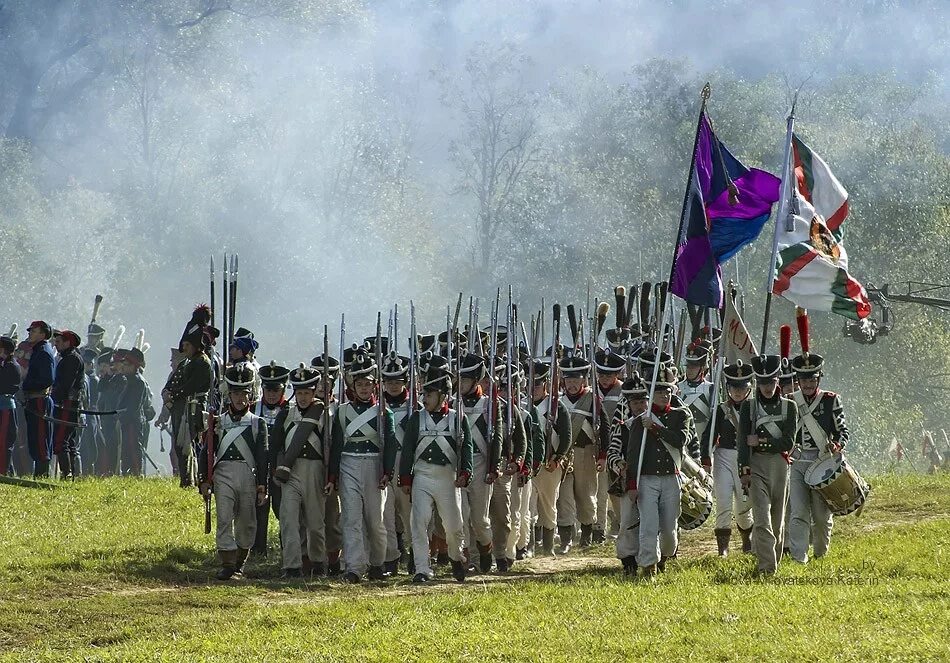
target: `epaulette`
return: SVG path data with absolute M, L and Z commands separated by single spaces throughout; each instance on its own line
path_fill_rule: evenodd
M 824 393 L 825 397 L 830 397 L 834 398 L 837 397 L 837 393 L 825 390 L 823 393 Z

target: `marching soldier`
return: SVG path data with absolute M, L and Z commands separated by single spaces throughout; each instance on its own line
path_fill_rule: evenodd
M 801 451 L 793 463 L 790 482 L 790 496 L 791 516 L 788 546 L 793 559 L 801 563 L 808 562 L 809 534 L 810 529 L 815 558 L 819 558 L 827 553 L 830 542 L 833 523 L 833 516 L 820 494 L 810 488 L 804 479 L 805 471 L 822 453 L 839 453 L 850 440 L 840 396 L 836 393 L 819 389 L 824 359 L 815 353 L 804 353 L 792 360 L 792 366 L 796 373 L 800 388 L 793 396 L 798 409 L 798 426 L 796 442 Z
M 742 403 L 739 419 L 738 436 L 739 449 L 738 458 L 743 488 L 749 491 L 753 510 L 753 547 L 757 560 L 757 574 L 775 574 L 782 553 L 785 498 L 788 490 L 789 474 L 786 456 L 792 449 L 796 428 L 796 408 L 792 401 L 781 396 L 778 385 L 778 377 L 782 362 L 778 355 L 761 355 L 752 358 L 751 362 L 757 385 L 756 395 Z
M 261 396 L 261 381 L 258 373 L 260 366 L 254 358 L 254 354 L 260 345 L 249 331 L 243 328 L 239 328 L 229 346 L 229 365 L 246 364 L 255 374 L 250 396 L 252 404 L 258 402 Z M 222 384 L 222 397 L 227 401 L 227 384 L 225 380 Z
M 268 482 L 268 498 L 269 503 L 257 508 L 257 531 L 252 552 L 266 556 L 270 512 L 272 508 L 275 516 L 279 521 L 280 489 L 273 477 L 274 470 L 277 466 L 278 445 L 275 439 L 275 423 L 279 414 L 287 405 L 285 393 L 290 370 L 271 361 L 270 364 L 259 369 L 258 374 L 261 384 L 261 399 L 252 406 L 252 411 L 267 424 L 270 454 L 269 465 L 271 470 Z
M 449 407 L 448 397 L 453 388 L 446 358 L 433 356 L 429 362 L 422 386 L 424 393 L 423 403 L 424 408 L 411 414 L 407 424 L 401 458 L 399 482 L 403 492 L 411 495 L 412 512 L 410 523 L 415 571 L 413 583 L 425 583 L 433 578 L 428 551 L 429 547 L 428 533 L 434 510 L 438 512 L 444 530 L 453 576 L 459 583 L 465 580 L 466 570 L 462 552 L 463 538 L 463 525 L 461 507 L 461 491 L 468 483 L 473 473 L 473 444 L 468 419 Z
M 727 399 L 717 407 L 715 415 L 715 441 L 703 436 L 702 465 L 707 472 L 712 472 L 716 509 L 715 532 L 719 557 L 727 557 L 734 518 L 742 540 L 742 552 L 748 553 L 752 552 L 753 505 L 740 481 L 738 455 L 738 433 L 740 409 L 752 391 L 753 367 L 740 360 L 723 368 L 726 385 Z
M 539 424 L 543 430 L 544 440 L 543 450 L 534 457 L 540 468 L 533 480 L 533 490 L 535 494 L 537 525 L 535 532 L 535 542 L 541 542 L 542 553 L 546 556 L 555 555 L 553 546 L 555 529 L 558 520 L 557 507 L 559 491 L 564 474 L 562 465 L 570 449 L 572 436 L 571 423 L 571 416 L 562 402 L 549 392 L 548 381 L 551 364 L 544 361 L 536 361 L 534 368 L 534 382 L 531 396 Z M 549 414 L 554 403 L 558 404 L 553 415 Z
M 710 346 L 698 340 L 688 346 L 685 358 L 686 365 L 685 378 L 677 384 L 677 394 L 685 406 L 689 407 L 693 418 L 695 433 L 700 441 L 704 440 L 704 435 L 707 429 L 713 408 L 712 403 L 712 383 L 708 380 L 707 375 L 710 359 Z
M 143 466 L 145 447 L 141 438 L 141 431 L 144 423 L 153 419 L 155 414 L 151 405 L 150 390 L 142 375 L 145 365 L 144 353 L 138 348 L 116 351 L 115 358 L 119 370 L 125 377 L 125 390 L 119 406 L 120 412 L 118 416 L 121 435 L 120 460 L 120 470 L 122 475 L 141 476 L 143 472 Z
M 386 533 L 383 517 L 385 491 L 393 473 L 396 449 L 393 415 L 378 399 L 376 394 L 378 366 L 364 349 L 355 354 L 349 370 L 353 386 L 353 398 L 350 402 L 340 405 L 334 418 L 327 490 L 338 487 L 340 493 L 343 536 L 344 582 L 359 583 L 366 572 L 371 580 L 383 580 L 386 549 Z
M 598 544 L 606 541 L 607 513 L 607 505 L 613 514 L 615 527 L 619 527 L 621 504 L 622 497 L 610 494 L 611 479 L 610 472 L 606 471 L 606 455 L 612 437 L 611 428 L 614 413 L 623 396 L 622 391 L 622 376 L 626 362 L 622 356 L 608 349 L 597 349 L 594 359 L 597 373 L 597 383 L 596 397 L 600 400 L 601 422 L 599 433 L 599 447 L 597 467 L 598 474 L 597 517 L 592 536 L 592 543 Z
M 34 477 L 48 476 L 50 456 L 52 445 L 52 430 L 48 424 L 53 404 L 49 394 L 53 383 L 53 370 L 54 362 L 53 351 L 48 340 L 52 337 L 52 330 L 49 324 L 43 321 L 33 321 L 28 329 L 28 342 L 32 348 L 22 385 L 27 442 L 30 455 L 34 465 L 33 470 Z
M 512 391 L 514 395 L 513 413 L 520 419 L 520 426 L 524 432 L 524 442 L 523 457 L 518 472 L 511 478 L 510 515 L 510 529 L 506 545 L 506 566 L 509 570 L 516 560 L 524 560 L 528 554 L 528 543 L 532 526 L 530 522 L 531 482 L 534 462 L 533 458 L 535 446 L 540 447 L 543 442 L 543 433 L 531 415 L 532 406 L 528 406 L 524 392 L 524 377 L 520 361 L 512 364 L 512 376 L 506 370 L 502 375 L 499 386 L 505 394 L 508 387 L 508 380 L 513 380 Z
M 333 486 L 327 494 L 325 488 L 325 533 L 329 576 L 339 576 L 342 572 L 340 559 L 342 544 L 342 535 L 339 491 Z M 334 393 L 334 385 L 340 372 L 340 362 L 334 357 L 325 358 L 322 354 L 311 359 L 311 366 L 317 370 L 319 375 L 316 385 L 316 391 L 317 397 L 322 399 L 329 394 L 329 402 L 331 423 L 335 417 L 339 404 Z M 323 423 L 321 419 L 320 430 L 327 450 L 326 454 L 329 459 L 330 442 L 323 430 Z M 325 361 L 327 365 L 326 373 L 328 384 L 324 385 L 324 365 Z
M 236 575 L 241 575 L 256 533 L 256 507 L 266 503 L 266 487 L 268 475 L 268 445 L 267 428 L 263 420 L 250 412 L 250 391 L 255 381 L 255 373 L 249 366 L 234 366 L 225 371 L 230 398 L 227 407 L 216 419 L 212 440 L 214 460 L 212 468 L 208 466 L 208 452 L 199 454 L 198 470 L 201 494 L 207 496 L 213 492 L 216 503 L 216 545 L 222 567 L 216 577 L 220 580 L 227 580 Z
M 479 570 L 486 574 L 492 566 L 492 528 L 490 518 L 490 505 L 494 484 L 500 474 L 503 430 L 500 409 L 495 408 L 491 398 L 480 383 L 489 377 L 484 358 L 471 352 L 463 357 L 459 371 L 460 387 L 462 402 L 458 408 L 464 415 L 470 428 L 473 444 L 473 479 L 467 487 L 468 506 L 468 527 L 472 532 L 479 556 Z M 489 428 L 489 417 L 493 422 Z
M 60 477 L 65 480 L 71 480 L 81 472 L 79 453 L 80 431 L 80 411 L 86 396 L 85 368 L 78 349 L 81 344 L 80 336 L 69 330 L 64 330 L 54 333 L 54 341 L 59 357 L 51 390 L 51 397 L 54 404 L 53 417 L 55 421 L 53 427 L 53 451 L 58 461 Z
M 675 555 L 678 545 L 678 532 L 677 523 L 680 513 L 680 489 L 678 477 L 692 430 L 690 411 L 686 408 L 671 407 L 671 401 L 675 387 L 675 372 L 672 368 L 672 359 L 667 353 L 659 353 L 660 368 L 650 409 L 636 419 L 630 429 L 627 448 L 627 490 L 636 501 L 640 517 L 640 531 L 637 561 L 645 578 L 652 578 L 658 570 L 663 571 L 667 559 Z M 640 356 L 649 365 L 656 361 L 656 351 L 650 350 Z M 644 441 L 643 430 L 647 433 Z
M 647 411 L 647 386 L 636 372 L 621 385 L 623 401 L 615 408 L 610 427 L 610 443 L 607 450 L 605 460 L 611 474 L 619 479 L 626 476 L 628 450 L 631 443 L 631 431 L 633 424 Z M 625 574 L 635 576 L 637 572 L 637 557 L 639 550 L 639 532 L 640 516 L 634 493 L 624 490 L 622 495 L 617 499 L 619 507 L 616 513 L 619 520 L 619 528 L 615 546 L 617 558 L 621 560 Z M 639 445 L 639 439 L 632 442 Z
M 98 451 L 101 441 L 100 416 L 87 414 L 85 418 L 86 426 L 81 430 L 79 447 L 80 455 L 80 463 L 83 475 L 95 475 Z M 98 410 L 99 384 L 99 377 L 97 373 L 97 363 L 98 353 L 96 349 L 89 346 L 87 340 L 87 345 L 82 349 L 81 354 L 84 364 L 87 400 L 91 410 Z
M 407 386 L 407 377 L 409 369 L 409 359 L 391 352 L 386 359 L 382 370 L 385 404 L 393 414 L 395 435 L 398 446 L 394 468 L 400 468 L 401 450 L 405 434 L 405 428 L 409 416 L 416 408 Z M 385 573 L 391 576 L 398 574 L 399 561 L 406 547 L 405 538 L 411 537 L 410 524 L 411 505 L 407 494 L 391 483 L 386 489 L 384 519 L 387 531 L 387 550 L 384 568 Z
M 12 338 L 5 336 L 0 336 L 0 474 L 7 475 L 13 473 L 13 454 L 18 432 L 15 397 L 20 388 L 21 380 L 20 371 L 13 357 L 17 345 Z
M 305 561 L 309 562 L 309 572 L 315 575 L 325 575 L 327 570 L 326 532 L 325 528 L 326 494 L 323 489 L 327 482 L 326 446 L 324 439 L 327 404 L 317 398 L 316 388 L 320 373 L 314 368 L 301 366 L 290 374 L 290 383 L 294 390 L 294 402 L 281 410 L 274 425 L 273 452 L 276 456 L 275 480 L 281 487 L 280 514 L 283 574 L 285 578 L 301 577 Z M 302 556 L 301 522 L 306 534 L 306 561 Z
M 497 379 L 500 394 L 498 408 L 503 424 L 500 472 L 493 485 L 489 508 L 492 536 L 492 547 L 497 570 L 502 573 L 507 572 L 510 566 L 508 551 L 508 543 L 512 528 L 512 519 L 511 512 L 514 493 L 519 491 L 518 483 L 524 468 L 527 443 L 523 417 L 517 401 L 517 387 L 512 385 L 512 395 L 509 422 L 508 387 L 512 381 L 517 382 L 520 378 L 516 360 L 512 362 L 512 376 L 507 373 L 507 357 L 500 357 L 497 362 L 500 366 Z
M 119 372 L 118 365 L 114 360 L 115 354 L 111 348 L 104 348 L 105 352 L 96 359 L 100 377 L 97 404 L 98 410 L 109 411 L 118 409 L 125 389 L 126 377 Z M 118 471 L 121 434 L 118 419 L 114 416 L 104 416 L 100 420 L 100 445 L 96 458 L 96 474 L 100 476 L 112 476 Z
M 171 413 L 173 435 L 178 461 L 182 488 L 194 483 L 196 438 L 204 428 L 203 414 L 212 384 L 214 370 L 206 350 L 213 346 L 213 334 L 210 328 L 193 321 L 186 330 L 179 347 L 183 358 L 163 389 L 162 396 Z
M 596 519 L 598 480 L 597 458 L 600 447 L 600 439 L 595 439 L 593 415 L 593 393 L 586 381 L 591 366 L 582 354 L 574 353 L 560 359 L 560 368 L 564 382 L 564 393 L 561 400 L 571 419 L 572 440 L 564 478 L 560 487 L 557 503 L 557 520 L 560 543 L 559 554 L 567 554 L 571 549 L 574 535 L 575 523 L 579 522 L 581 527 L 580 546 L 587 547 L 591 544 L 592 532 Z

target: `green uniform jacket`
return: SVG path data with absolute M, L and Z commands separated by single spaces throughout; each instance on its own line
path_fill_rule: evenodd
M 340 464 L 343 453 L 367 454 L 380 453 L 380 446 L 373 442 L 356 440 L 345 435 L 345 426 L 343 420 L 347 412 L 351 407 L 358 415 L 371 408 L 376 409 L 375 403 L 352 401 L 337 407 L 333 420 L 328 473 L 329 482 L 336 483 L 339 475 Z M 395 460 L 398 449 L 393 412 L 384 406 L 383 415 L 384 432 L 382 436 L 383 440 L 381 447 L 383 472 L 386 476 L 393 477 Z M 378 416 L 372 416 L 365 426 L 370 428 L 377 442 L 380 436 L 378 430 Z
M 763 439 L 756 448 L 758 453 L 776 453 L 789 452 L 792 448 L 795 438 L 797 419 L 797 409 L 795 403 L 789 399 L 776 394 L 772 400 L 764 400 L 757 392 L 742 403 L 739 415 L 739 428 L 737 432 L 738 464 L 741 471 L 750 466 L 750 459 L 754 448 L 747 445 L 748 435 L 756 434 Z M 775 428 L 763 424 L 763 417 L 776 417 Z
M 399 486 L 411 486 L 413 469 L 416 461 L 416 453 L 419 442 L 421 411 L 416 411 L 407 419 L 399 471 Z M 467 417 L 461 416 L 461 450 L 454 430 L 448 431 L 444 437 L 458 457 L 457 474 L 470 479 L 473 469 L 473 449 L 474 445 Z M 437 443 L 433 441 L 420 453 L 419 458 L 433 464 L 448 465 L 450 461 Z M 431 415 L 435 424 L 456 411 L 449 409 L 447 413 L 437 412 Z
M 690 439 L 692 429 L 691 414 L 687 408 L 670 407 L 666 411 L 655 414 L 663 426 L 648 432 L 643 447 L 643 460 L 640 474 L 662 476 L 678 474 L 679 470 L 667 446 L 683 453 Z M 641 417 L 636 417 L 631 425 L 627 434 L 626 454 L 627 468 L 627 490 L 637 489 L 637 472 L 640 461 L 641 447 L 644 429 Z M 626 427 L 621 425 L 621 436 Z

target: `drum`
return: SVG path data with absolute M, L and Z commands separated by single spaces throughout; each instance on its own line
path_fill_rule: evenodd
M 712 479 L 704 469 L 689 456 L 684 455 L 682 459 L 681 512 L 678 522 L 681 528 L 685 530 L 690 530 L 700 527 L 707 520 L 713 509 Z
M 871 488 L 857 473 L 840 452 L 829 456 L 821 456 L 812 463 L 805 472 L 804 479 L 807 485 L 820 494 L 834 515 L 841 516 L 861 511 Z

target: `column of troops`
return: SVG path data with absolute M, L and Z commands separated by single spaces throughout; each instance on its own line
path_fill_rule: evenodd
M 792 359 L 787 341 L 779 355 L 763 355 L 724 366 L 721 398 L 709 378 L 720 332 L 706 326 L 685 349 L 682 374 L 673 356 L 649 341 L 650 329 L 618 313 L 616 328 L 605 330 L 605 348 L 557 345 L 534 357 L 525 343 L 509 343 L 504 327 L 413 336 L 412 356 L 399 355 L 380 334 L 347 348 L 338 359 L 325 352 L 295 367 L 257 364 L 255 336 L 243 327 L 233 335 L 226 364 L 213 352 L 218 336 L 206 308 L 199 308 L 187 325 L 178 349 L 182 354 L 162 393 L 184 486 L 196 481 L 202 494 L 215 496 L 220 580 L 242 575 L 250 550 L 265 552 L 269 510 L 279 521 L 282 576 L 340 575 L 345 582 L 383 579 L 406 571 L 417 584 L 432 580 L 435 567 L 448 566 L 457 582 L 474 573 L 506 572 L 531 556 L 556 557 L 612 539 L 625 573 L 651 579 L 678 555 L 680 529 L 696 528 L 712 514 L 718 555 L 727 556 L 735 528 L 743 552 L 754 554 L 758 574 L 775 574 L 783 555 L 801 563 L 828 553 L 833 522 L 832 510 L 805 475 L 820 457 L 839 455 L 849 438 L 840 396 L 820 388 L 824 359 L 806 348 Z
M 53 329 L 49 323 L 39 320 L 28 325 L 26 339 L 19 341 L 16 324 L 6 336 L 0 336 L 0 474 L 39 478 L 56 477 L 70 479 L 84 475 L 143 475 L 149 427 L 155 416 L 150 388 L 143 375 L 148 344 L 144 342 L 144 330 L 140 330 L 131 348 L 119 348 L 125 330 L 121 326 L 110 347 L 103 344 L 105 329 L 93 322 L 88 328 L 85 345 L 77 332 L 66 329 Z

